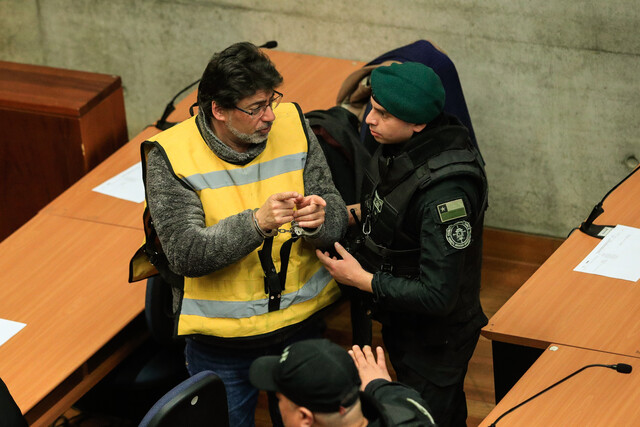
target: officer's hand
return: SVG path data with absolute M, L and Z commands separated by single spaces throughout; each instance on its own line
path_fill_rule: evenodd
M 283 224 L 291 222 L 294 218 L 293 215 L 295 206 L 304 198 L 298 192 L 284 192 L 271 195 L 259 209 L 255 213 L 260 228 L 264 230 L 271 230 L 279 228 Z
M 311 195 L 302 198 L 297 204 L 297 211 L 294 212 L 294 217 L 299 226 L 306 228 L 316 228 L 323 224 L 325 219 L 325 213 L 326 201 L 318 195 Z
M 361 351 L 359 346 L 355 345 L 348 352 L 354 361 L 359 373 L 362 383 L 361 390 L 364 390 L 368 383 L 376 379 L 384 379 L 388 381 L 392 380 L 386 366 L 386 362 L 384 352 L 382 348 L 378 346 L 376 349 L 377 355 L 377 362 L 370 346 L 365 345 Z
M 337 257 L 333 257 L 327 252 L 323 252 L 317 249 L 316 254 L 318 258 L 336 281 L 344 285 L 352 286 L 367 292 L 372 292 L 372 283 L 373 275 L 363 269 L 358 261 L 341 245 L 336 241 L 334 245 L 337 252 L 342 259 L 337 259 Z

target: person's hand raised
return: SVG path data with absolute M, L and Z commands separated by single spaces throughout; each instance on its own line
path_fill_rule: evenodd
M 386 366 L 386 362 L 383 348 L 378 346 L 376 349 L 377 355 L 377 360 L 372 351 L 371 346 L 365 345 L 361 350 L 358 345 L 354 345 L 348 352 L 354 361 L 359 373 L 362 382 L 361 389 L 363 391 L 370 382 L 376 379 L 384 379 L 388 381 L 392 380 Z

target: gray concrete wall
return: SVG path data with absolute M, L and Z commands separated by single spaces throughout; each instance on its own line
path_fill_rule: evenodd
M 593 1 L 499 0 L 398 0 L 391 2 L 379 0 L 284 0 L 267 2 L 251 0 L 0 0 L 0 59 L 115 74 L 123 78 L 129 129 L 132 136 L 159 117 L 170 97 L 198 77 L 212 53 L 236 41 L 248 40 L 258 44 L 275 38 L 280 50 L 367 61 L 386 51 L 419 39 L 431 39 L 446 50 L 457 66 L 478 140 L 487 163 L 491 189 L 487 226 L 562 237 L 581 222 L 596 202 L 636 164 L 640 154 L 640 140 L 636 130 L 640 108 L 640 38 L 636 29 L 640 24 L 638 1 L 626 0 Z

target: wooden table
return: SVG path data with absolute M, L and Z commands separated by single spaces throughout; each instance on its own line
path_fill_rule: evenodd
M 45 207 L 41 212 L 47 214 L 133 228 L 142 231 L 142 222 L 143 204 L 113 197 L 93 191 L 94 188 L 137 163 L 140 162 L 140 145 L 143 141 L 160 132 L 156 127 L 148 127 L 93 170 Z M 142 233 L 139 241 L 142 242 Z
M 141 217 L 144 205 L 96 193 L 92 189 L 140 161 L 140 143 L 159 131 L 154 128 L 147 128 L 49 204 L 35 217 L 0 244 L 0 318 L 26 323 L 26 327 L 0 347 L 0 374 L 31 425 L 46 426 L 52 422 L 132 351 L 145 338 L 143 312 L 145 285 L 127 283 L 129 259 L 143 240 Z M 281 88 L 285 101 L 297 101 L 304 111 L 333 107 L 341 81 L 364 63 L 274 51 L 268 51 L 285 80 Z M 168 121 L 179 121 L 188 117 L 188 107 L 196 100 L 194 91 L 178 104 Z
M 631 365 L 633 369 L 630 374 L 619 373 L 612 369 L 601 367 L 588 368 L 549 390 L 505 416 L 496 425 L 501 427 L 505 426 L 631 426 L 640 425 L 640 359 L 636 358 L 558 345 L 551 345 L 483 421 L 480 426 L 490 426 L 500 415 L 586 365 L 595 364 L 612 364 L 623 363 Z
M 27 324 L 24 328 L 0 347 L 0 374 L 31 425 L 48 425 L 122 360 L 145 336 L 134 321 L 144 309 L 145 285 L 127 283 L 129 257 L 140 244 L 140 234 L 138 230 L 42 214 L 38 214 L 0 244 L 0 317 Z
M 572 271 L 601 241 L 576 230 L 508 301 L 489 321 L 482 334 L 493 341 L 494 357 L 494 372 L 496 383 L 496 400 L 504 395 L 544 348 L 553 343 L 567 345 L 640 358 L 640 287 L 638 283 Z M 640 171 L 613 192 L 604 203 L 605 212 L 596 220 L 597 224 L 622 225 L 640 227 Z

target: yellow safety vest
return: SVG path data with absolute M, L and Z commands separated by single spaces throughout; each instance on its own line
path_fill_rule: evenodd
M 313 247 L 302 238 L 292 244 L 284 289 L 279 310 L 269 311 L 263 270 L 256 250 L 236 263 L 202 277 L 184 279 L 184 293 L 180 307 L 177 331 L 178 335 L 202 334 L 228 338 L 258 336 L 298 323 L 339 299 L 339 287 L 317 259 Z M 175 175 L 197 193 L 203 205 L 206 226 L 211 226 L 223 219 L 247 209 L 260 207 L 270 195 L 285 191 L 295 191 L 304 195 L 303 173 L 307 155 L 308 143 L 301 112 L 296 104 L 284 103 L 275 110 L 276 117 L 263 152 L 246 165 L 235 165 L 224 161 L 214 154 L 200 135 L 193 117 L 150 139 L 163 149 Z M 272 256 L 275 267 L 280 271 L 280 248 L 292 235 L 288 233 L 279 233 L 273 240 Z

